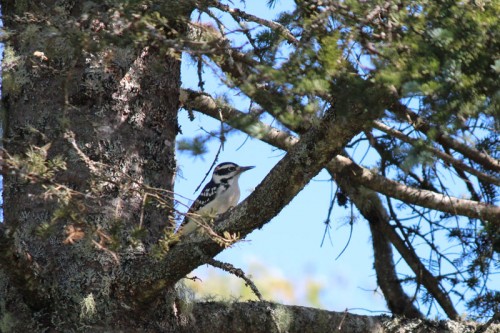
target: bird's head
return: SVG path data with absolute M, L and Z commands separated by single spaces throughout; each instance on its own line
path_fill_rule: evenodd
M 224 182 L 230 183 L 234 180 L 237 180 L 242 173 L 255 167 L 253 166 L 240 166 L 232 162 L 224 162 L 217 165 L 213 172 L 212 179 L 215 183 L 219 183 Z

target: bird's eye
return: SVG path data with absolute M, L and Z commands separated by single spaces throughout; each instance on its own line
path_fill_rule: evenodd
M 235 167 L 230 167 L 229 170 L 231 172 L 235 170 Z

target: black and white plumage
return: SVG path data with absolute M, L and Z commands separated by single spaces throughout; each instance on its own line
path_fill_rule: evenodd
M 237 206 L 240 196 L 240 191 L 238 183 L 238 179 L 242 173 L 255 167 L 247 166 L 243 167 L 231 162 L 225 162 L 216 166 L 212 175 L 212 179 L 206 184 L 201 193 L 191 206 L 186 217 L 181 226 L 181 232 L 186 235 L 197 229 L 198 225 L 196 219 L 205 216 L 222 214 L 232 207 Z
M 228 209 L 237 205 L 240 198 L 240 188 L 238 184 L 238 180 L 242 173 L 255 167 L 252 166 L 243 167 L 231 162 L 225 162 L 216 166 L 212 175 L 212 179 L 205 186 L 198 197 L 193 203 L 182 223 L 181 230 L 182 234 L 187 234 L 197 229 L 198 225 L 196 220 L 204 216 L 215 215 L 221 214 L 227 211 Z

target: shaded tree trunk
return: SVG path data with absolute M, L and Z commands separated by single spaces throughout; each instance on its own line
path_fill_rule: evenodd
M 140 325 L 130 313 L 139 313 L 146 328 L 154 307 L 167 313 L 170 303 L 166 297 L 162 304 L 136 304 L 120 297 L 125 291 L 140 290 L 142 281 L 134 280 L 134 272 L 124 272 L 117 263 L 116 245 L 136 251 L 152 246 L 152 240 L 160 237 L 163 229 L 169 226 L 173 200 L 163 195 L 163 206 L 151 205 L 145 196 L 144 186 L 172 190 L 176 166 L 174 156 L 180 76 L 180 61 L 178 56 L 168 55 L 158 47 L 114 46 L 101 39 L 100 31 L 114 29 L 112 22 L 101 18 L 116 10 L 100 3 L 60 2 L 48 4 L 42 1 L 30 2 L 4 1 L 2 7 L 6 27 L 14 32 L 6 46 L 3 83 L 3 110 L 6 122 L 4 148 L 9 156 L 20 161 L 21 169 L 4 175 L 5 234 L 2 240 L 0 279 L 4 327 L 16 331 L 32 331 L 51 327 L 57 331 L 79 329 L 87 316 L 89 325 L 104 328 L 117 322 L 124 324 L 131 321 Z M 66 169 L 49 176 L 58 157 L 65 161 Z M 134 233 L 142 229 L 148 231 L 135 238 Z M 68 188 L 53 188 L 56 182 Z M 119 274 L 121 283 L 117 284 L 115 279 Z

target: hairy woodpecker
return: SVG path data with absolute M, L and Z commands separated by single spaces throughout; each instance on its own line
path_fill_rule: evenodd
M 242 173 L 255 167 L 253 166 L 240 166 L 231 162 L 225 162 L 216 166 L 212 175 L 212 179 L 206 184 L 201 193 L 191 206 L 186 217 L 181 225 L 180 232 L 187 234 L 196 230 L 199 224 L 196 220 L 204 216 L 222 214 L 232 207 L 237 206 L 240 196 L 240 191 L 238 183 L 238 179 Z

